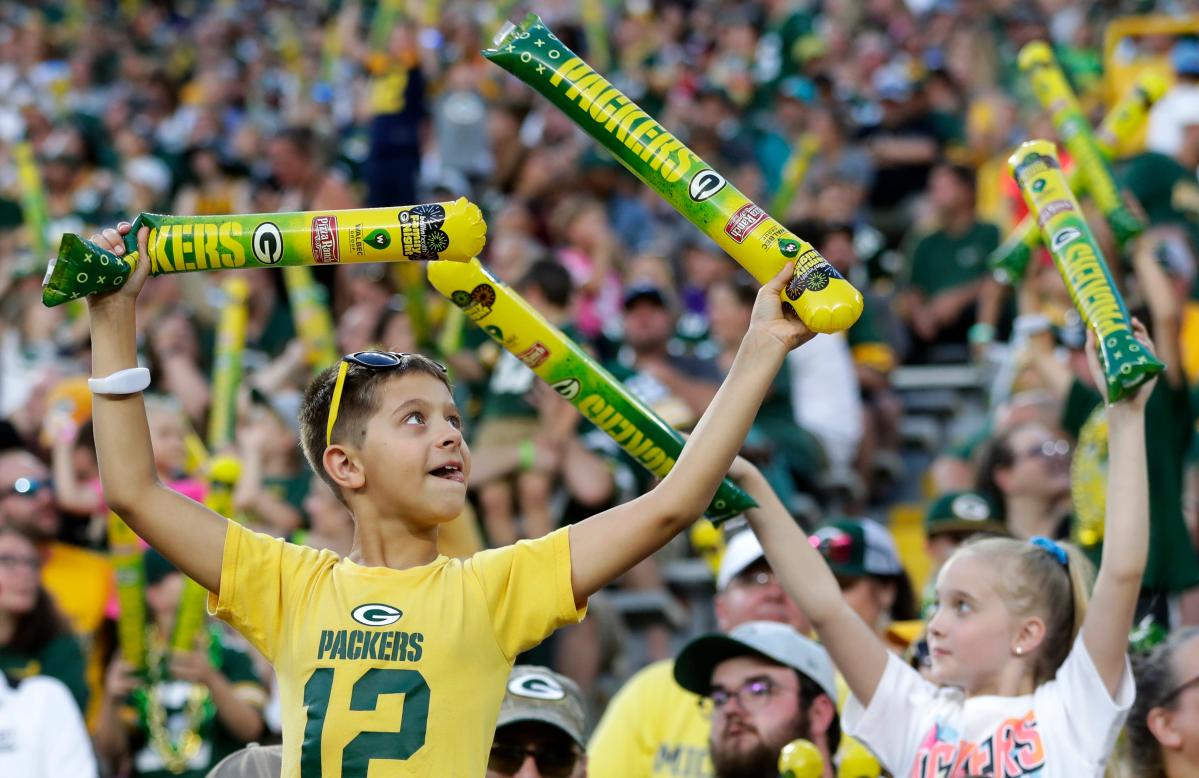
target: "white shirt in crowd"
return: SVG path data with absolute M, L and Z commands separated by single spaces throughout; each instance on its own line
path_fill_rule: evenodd
M 4 675 L 0 673 L 0 776 L 20 776 L 24 778 L 96 778 L 97 767 L 88 735 L 79 709 L 66 686 L 56 679 L 44 676 L 35 676 L 24 679 L 13 688 Z
M 821 443 L 833 469 L 846 469 L 851 466 L 863 434 L 863 412 L 856 372 L 847 339 L 843 333 L 818 335 L 803 347 L 790 352 L 787 358 L 794 415 L 797 424 L 814 435 Z
M 1039 686 L 1033 694 L 1015 697 L 981 696 L 966 699 L 960 690 L 932 685 L 893 654 L 868 708 L 851 696 L 841 717 L 847 733 L 865 743 L 878 757 L 885 768 L 899 778 L 958 778 L 988 774 L 998 778 L 1101 778 L 1136 692 L 1128 660 L 1115 699 L 1111 698 L 1082 641 L 1081 633 L 1054 679 Z

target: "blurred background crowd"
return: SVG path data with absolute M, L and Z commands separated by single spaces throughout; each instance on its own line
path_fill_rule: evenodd
M 986 260 L 1026 211 L 1005 163 L 1019 141 L 1055 134 L 1016 67 L 1016 52 L 1028 41 L 1046 39 L 1096 124 L 1114 100 L 1113 67 L 1151 62 L 1174 83 L 1116 167 L 1118 181 L 1151 225 L 1144 238 L 1120 252 L 1099 219 L 1091 220 L 1131 308 L 1149 325 L 1168 370 L 1149 405 L 1152 543 L 1135 646 L 1146 650 L 1183 625 L 1199 623 L 1199 447 L 1194 438 L 1199 372 L 1199 181 L 1199 4 L 1182 0 L 760 0 L 545 0 L 541 2 L 218 0 L 15 0 L 0 5 L 0 533 L 0 666 L 14 677 L 45 672 L 65 682 L 84 712 L 102 766 L 116 775 L 200 775 L 222 755 L 277 728 L 269 669 L 235 636 L 214 626 L 202 649 L 176 656 L 162 682 L 166 721 L 148 722 L 125 703 L 137 684 L 116 661 L 114 586 L 83 381 L 89 373 L 86 309 L 42 307 L 39 288 L 48 257 L 36 254 L 22 211 L 14 144 L 29 142 L 45 189 L 50 244 L 147 211 L 188 215 L 349 208 L 471 198 L 489 222 L 484 264 L 579 342 L 672 425 L 686 430 L 710 402 L 745 332 L 757 286 L 735 263 L 547 102 L 479 55 L 503 21 L 535 10 L 557 35 L 753 200 L 814 245 L 867 296 L 866 314 L 846 335 L 822 336 L 790 356 L 745 446 L 802 524 L 840 539 L 822 545 L 858 612 L 919 663 L 921 595 L 932 572 L 965 537 L 978 532 L 1071 539 L 1093 553 L 1101 546 L 1107 429 L 1082 356 L 1083 329 L 1048 254 L 1037 252 L 1019 284 L 1000 284 Z M 450 365 L 474 450 L 473 509 L 453 534 L 458 553 L 542 534 L 650 489 L 651 478 L 510 356 L 474 328 L 445 338 L 446 303 L 416 275 L 383 264 L 319 269 L 341 353 L 373 348 L 429 353 Z M 797 621 L 759 555 L 722 559 L 727 533 L 702 523 L 593 602 L 591 617 L 527 656 L 577 681 L 594 724 L 625 679 L 650 662 L 669 658 L 696 632 L 755 619 Z M 280 273 L 252 272 L 242 400 L 234 451 L 242 470 L 232 498 L 240 519 L 265 532 L 346 553 L 354 532 L 348 514 L 305 466 L 297 445 L 298 398 L 312 371 Z M 186 441 L 209 414 L 219 275 L 200 273 L 152 279 L 141 297 L 139 353 L 155 375 L 149 409 L 159 474 L 199 498 L 206 488 Z M 179 596 L 180 576 L 151 551 L 145 562 L 148 621 L 166 631 Z M 164 759 L 154 740 L 195 718 L 194 686 L 217 706 L 185 767 Z M 1155 13 L 1184 30 L 1130 35 L 1105 52 L 1109 23 Z M 797 187 L 787 182 L 797 163 L 808 165 Z

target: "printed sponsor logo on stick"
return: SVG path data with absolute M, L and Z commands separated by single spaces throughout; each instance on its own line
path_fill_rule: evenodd
M 545 362 L 551 354 L 549 350 L 543 343 L 537 342 L 524 351 L 516 355 L 520 361 L 524 363 L 529 369 L 535 369 Z
M 764 221 L 768 216 L 764 210 L 752 203 L 748 203 L 740 208 L 729 220 L 724 227 L 725 233 L 733 240 L 738 243 L 742 243 L 749 234 Z
M 311 228 L 311 248 L 314 261 L 320 264 L 337 263 L 341 260 L 337 238 L 337 217 L 330 215 L 313 217 Z
M 1074 210 L 1073 204 L 1067 200 L 1054 200 L 1044 205 L 1041 209 L 1038 215 L 1038 224 L 1043 227 L 1050 219 L 1059 214 Z

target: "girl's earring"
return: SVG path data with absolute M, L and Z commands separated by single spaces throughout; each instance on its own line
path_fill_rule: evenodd
M 1023 652 L 1023 650 L 1022 646 L 1017 646 L 1015 649 L 1015 654 L 1018 656 L 1022 656 Z

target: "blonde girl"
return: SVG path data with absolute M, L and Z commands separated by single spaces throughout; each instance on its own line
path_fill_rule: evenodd
M 809 618 L 853 693 L 842 716 L 846 732 L 865 743 L 892 774 L 912 778 L 959 778 L 982 775 L 1052 778 L 1101 776 L 1135 693 L 1125 649 L 1148 550 L 1148 494 L 1143 413 L 1152 384 L 1107 409 L 1110 437 L 1106 538 L 1099 575 L 1090 589 L 1091 569 L 1078 551 L 1048 539 L 985 539 L 964 545 L 943 566 L 936 582 L 937 608 L 928 626 L 933 682 L 927 681 L 886 648 L 873 631 L 844 603 L 836 581 L 825 562 L 756 471 L 739 461 L 732 471 L 762 507 L 747 515 L 783 587 Z M 1103 386 L 1092 339 L 1087 344 L 1092 373 Z M 1151 348 L 1145 328 L 1134 321 L 1137 336 Z

